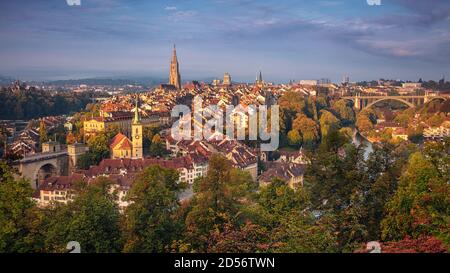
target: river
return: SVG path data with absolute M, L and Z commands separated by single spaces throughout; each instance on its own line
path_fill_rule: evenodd
M 369 141 L 363 136 L 360 133 L 357 129 L 354 129 L 353 134 L 353 145 L 354 143 L 357 147 L 358 146 L 362 144 L 365 145 L 364 154 L 364 158 L 367 159 L 372 151 L 373 151 L 373 144 Z

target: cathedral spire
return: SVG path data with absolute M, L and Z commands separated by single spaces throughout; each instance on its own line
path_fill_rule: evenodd
M 257 74 L 256 83 L 256 84 L 261 85 L 264 83 L 262 77 L 262 73 L 260 69 L 258 76 Z
M 174 44 L 172 57 L 170 69 L 169 84 L 173 85 L 174 86 L 179 90 L 181 89 L 181 79 L 179 71 L 179 64 L 177 59 L 176 46 L 175 44 Z
M 173 48 L 172 62 L 178 62 L 177 59 L 176 49 L 176 45 L 174 43 Z

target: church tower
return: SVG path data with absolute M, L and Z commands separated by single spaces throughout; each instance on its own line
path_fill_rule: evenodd
M 132 128 L 132 158 L 137 159 L 142 159 L 143 157 L 143 127 L 141 123 L 139 112 L 139 95 L 136 95 L 136 102 L 133 121 L 131 126 Z
M 261 86 L 265 85 L 264 84 L 264 82 L 262 77 L 262 73 L 263 72 L 259 71 L 259 74 L 256 79 L 256 85 Z
M 177 58 L 176 49 L 175 45 L 174 45 L 172 58 L 171 62 L 170 71 L 169 84 L 173 85 L 174 86 L 179 90 L 181 89 L 181 80 L 179 70 L 179 66 Z

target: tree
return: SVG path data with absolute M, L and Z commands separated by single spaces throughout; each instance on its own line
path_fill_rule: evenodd
M 353 124 L 356 120 L 356 116 L 354 111 L 349 101 L 342 99 L 340 99 L 332 105 L 332 109 L 337 113 L 339 117 L 342 122 L 343 126 L 347 126 Z
M 310 210 L 310 205 L 308 193 L 305 188 L 300 188 L 295 191 L 289 187 L 287 183 L 279 179 L 274 179 L 268 186 L 261 188 L 257 198 L 257 205 L 254 209 L 255 214 L 253 217 L 256 224 L 266 229 L 269 234 L 269 239 L 262 242 L 264 242 L 268 252 L 334 252 L 337 250 L 336 239 L 334 235 L 334 230 L 326 217 L 316 221 Z
M 13 171 L 4 161 L 0 161 L 0 252 L 34 252 L 39 245 L 37 237 L 31 236 L 33 223 L 36 217 L 35 210 L 35 204 L 31 198 L 33 190 L 31 188 L 29 182 L 24 179 L 15 180 L 13 176 Z
M 159 134 L 155 134 L 152 139 L 151 145 L 150 146 L 150 150 L 149 154 L 154 157 L 163 156 L 166 152 L 165 148 L 165 144 L 163 143 Z
M 80 156 L 79 160 L 77 162 L 77 167 L 81 169 L 88 169 L 90 166 L 97 165 L 104 159 L 109 157 L 110 152 L 109 149 L 109 139 L 105 133 L 100 133 L 90 137 L 87 142 L 89 149 L 89 151 L 84 154 Z
M 298 130 L 290 130 L 287 136 L 289 145 L 297 147 L 301 146 L 302 140 L 301 136 Z
M 337 243 L 336 232 L 332 222 L 326 215 L 317 221 L 314 218 L 311 214 L 303 213 L 305 214 L 292 214 L 291 216 L 283 218 L 279 226 L 272 230 L 271 235 L 271 242 L 269 252 L 290 253 L 329 253 L 338 252 L 339 249 Z
M 65 247 L 69 241 L 76 241 L 80 243 L 81 251 L 85 253 L 104 253 L 119 252 L 122 248 L 122 242 L 120 226 L 120 214 L 114 196 L 112 196 L 110 189 L 112 182 L 104 178 L 100 178 L 91 185 L 82 187 L 80 191 L 76 192 L 74 200 L 65 204 L 57 204 L 48 211 L 49 222 L 46 227 L 46 245 L 47 251 L 56 252 L 66 252 Z
M 44 143 L 44 142 L 48 141 L 48 137 L 45 123 L 42 119 L 40 122 L 39 128 L 40 144 Z
M 228 222 L 224 226 L 222 231 L 218 229 L 211 231 L 211 234 L 208 240 L 208 245 L 207 252 L 218 253 L 255 253 L 266 252 L 269 247 L 270 247 L 269 242 L 270 241 L 269 234 L 265 228 L 248 221 L 243 225 L 236 228 L 233 223 Z
M 320 123 L 321 132 L 322 138 L 326 137 L 328 133 L 331 129 L 339 129 L 340 125 L 340 121 L 330 112 L 325 110 L 321 110 Z
M 261 189 L 258 195 L 258 205 L 261 207 L 260 214 L 264 215 L 265 219 L 265 224 L 267 224 L 271 227 L 278 225 L 282 220 L 282 219 L 290 217 L 295 214 L 299 214 L 303 210 L 310 204 L 306 192 L 301 187 L 299 190 L 295 191 L 289 187 L 285 181 L 275 178 L 268 186 Z
M 301 113 L 306 114 L 307 110 L 306 109 L 306 104 L 305 100 L 299 93 L 295 92 L 286 92 L 279 98 L 278 103 L 280 107 L 280 132 L 285 136 L 292 128 L 293 119 L 295 118 L 297 114 Z
M 385 253 L 447 253 L 448 249 L 443 245 L 442 241 L 432 236 L 422 236 L 417 239 L 413 239 L 407 236 L 407 237 L 400 241 L 388 242 L 382 244 L 382 252 Z
M 147 168 L 137 176 L 127 198 L 130 204 L 125 211 L 126 217 L 124 231 L 125 241 L 124 252 L 165 252 L 169 251 L 172 243 L 180 238 L 180 234 L 182 225 L 174 219 L 179 205 L 177 198 L 178 194 L 185 186 L 178 183 L 178 172 L 174 170 L 163 168 L 158 165 L 154 165 Z
M 298 114 L 296 118 L 293 122 L 293 129 L 298 131 L 300 134 L 302 138 L 302 144 L 307 147 L 309 148 L 313 148 L 318 141 L 320 137 L 319 134 L 319 129 L 317 123 L 313 120 L 302 114 Z
M 448 228 L 450 221 L 450 202 L 449 198 L 450 194 L 450 187 L 448 183 L 448 165 L 442 169 L 420 152 L 416 152 L 410 156 L 407 167 L 401 176 L 398 189 L 393 197 L 386 205 L 386 216 L 381 223 L 383 240 L 400 240 L 407 236 L 417 238 L 422 235 L 432 235 L 444 241 L 447 246 L 450 244 L 450 236 Z M 444 161 L 448 161 L 448 153 L 444 156 Z
M 368 230 L 368 240 L 378 240 L 381 236 L 380 224 L 384 215 L 384 207 L 387 201 L 390 200 L 397 189 L 397 180 L 401 173 L 405 161 L 404 157 L 396 152 L 394 146 L 389 143 L 381 143 L 381 146 L 377 145 L 373 146 L 373 151 L 367 160 L 367 172 L 370 183 L 370 188 L 365 197 L 364 201 L 366 209 L 365 224 Z
M 185 233 L 186 239 L 195 251 L 206 252 L 208 248 L 208 242 L 211 232 L 216 230 L 223 231 L 223 227 L 225 223 L 231 223 L 236 226 L 242 222 L 242 213 L 244 205 L 250 203 L 252 190 L 256 186 L 249 173 L 238 170 L 233 170 L 229 161 L 223 156 L 215 153 L 210 159 L 208 172 L 206 176 L 198 180 L 198 184 L 196 187 L 196 193 L 190 202 L 190 206 L 185 221 L 186 229 Z
M 84 108 L 87 103 L 90 102 L 91 92 L 81 93 L 61 92 L 56 95 L 52 94 L 51 92 L 31 87 L 27 89 L 25 85 L 20 83 L 4 88 L 0 89 L 0 118 L 5 119 L 16 120 L 21 119 L 28 120 L 44 116 L 67 114 L 74 111 L 78 111 Z
M 150 150 L 150 146 L 152 142 L 153 137 L 161 131 L 161 130 L 160 126 L 145 126 L 143 129 L 143 143 L 144 149 L 149 151 Z
M 371 120 L 367 116 L 363 115 L 359 115 L 356 122 L 356 125 L 361 132 L 365 132 L 369 131 L 373 129 L 374 125 Z
M 307 166 L 304 185 L 310 191 L 311 195 L 312 208 L 319 211 L 333 219 L 338 237 L 338 242 L 340 251 L 351 251 L 359 243 L 364 241 L 367 233 L 363 224 L 364 212 L 364 194 L 369 190 L 369 182 L 366 172 L 366 167 L 364 161 L 364 151 L 362 147 L 356 147 L 351 144 L 347 144 L 347 138 L 343 136 L 336 130 L 332 130 L 327 137 L 322 143 L 317 153 L 311 155 L 311 163 Z

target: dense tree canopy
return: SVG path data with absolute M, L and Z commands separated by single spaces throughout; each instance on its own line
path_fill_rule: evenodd
M 66 114 L 84 109 L 89 102 L 91 101 L 92 93 L 83 93 L 79 94 L 71 93 L 59 93 L 55 95 L 43 90 L 32 87 L 26 90 L 24 85 L 21 85 L 19 90 L 13 90 L 11 86 L 7 88 L 3 87 L 0 90 L 0 119 L 27 120 L 43 116 L 48 116 Z

